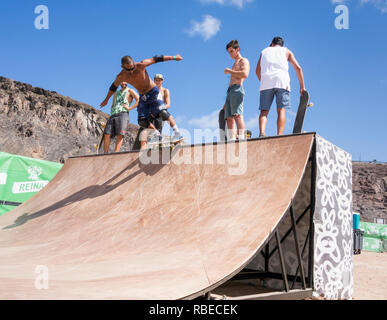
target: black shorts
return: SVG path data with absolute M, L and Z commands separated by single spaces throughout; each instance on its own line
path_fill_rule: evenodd
M 121 112 L 121 113 L 110 116 L 110 117 L 107 122 L 104 132 L 104 134 L 112 135 L 116 136 L 119 135 L 123 135 L 127 132 L 129 121 L 129 113 L 127 112 Z
M 159 132 L 162 132 L 163 126 L 163 119 L 162 121 L 161 117 L 159 117 L 152 119 L 152 123 Z

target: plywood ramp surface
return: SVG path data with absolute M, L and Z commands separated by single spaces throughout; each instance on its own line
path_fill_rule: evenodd
M 137 152 L 101 156 L 73 158 L 67 160 L 63 168 L 47 186 L 22 205 L 0 218 L 0 299 L 174 299 L 194 297 L 221 283 L 243 268 L 256 253 L 285 213 L 299 185 L 309 157 L 314 138 L 312 134 L 246 141 L 246 166 L 238 173 L 229 173 L 237 166 L 227 161 L 219 161 L 222 152 L 234 146 L 243 158 L 242 144 L 198 145 L 175 149 L 172 160 L 165 164 L 143 164 Z M 208 154 L 200 159 L 195 155 Z M 215 161 L 211 161 L 211 152 Z

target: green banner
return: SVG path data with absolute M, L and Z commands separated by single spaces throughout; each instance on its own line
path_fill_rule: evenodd
M 364 231 L 363 242 L 363 250 L 367 251 L 380 252 L 387 252 L 387 225 L 381 224 L 363 222 L 359 222 L 359 229 Z
M 364 231 L 364 236 L 378 238 L 383 238 L 387 239 L 387 225 L 383 224 L 370 223 L 366 222 L 360 222 L 359 224 L 359 228 Z
M 37 192 L 41 190 L 57 173 L 61 169 L 63 165 L 59 163 L 49 161 L 41 160 L 0 152 L 0 215 L 1 215 L 11 210 L 28 199 Z

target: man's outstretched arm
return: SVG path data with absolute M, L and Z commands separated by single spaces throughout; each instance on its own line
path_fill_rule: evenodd
M 157 55 L 151 58 L 142 60 L 140 63 L 146 67 L 159 62 L 169 61 L 174 60 L 179 61 L 183 60 L 183 59 L 180 54 L 175 55 L 177 56 L 171 56 Z
M 121 80 L 121 72 L 116 78 L 115 80 L 110 87 L 107 95 L 105 99 L 101 102 L 100 107 L 101 108 L 107 105 L 108 102 L 110 98 L 116 91 L 118 87 L 122 81 Z
M 300 84 L 300 93 L 302 96 L 303 91 L 307 90 L 305 88 L 304 77 L 302 69 L 295 57 L 293 53 L 289 50 L 288 53 L 288 59 L 290 63 L 291 63 L 295 70 Z

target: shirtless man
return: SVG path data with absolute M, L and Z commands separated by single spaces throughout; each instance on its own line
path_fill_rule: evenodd
M 238 135 L 238 139 L 241 140 L 245 139 L 245 126 L 243 118 L 243 103 L 245 92 L 244 94 L 243 83 L 248 76 L 250 71 L 250 65 L 248 59 L 241 56 L 239 44 L 237 40 L 233 40 L 227 44 L 226 49 L 235 62 L 232 69 L 226 68 L 224 71 L 225 74 L 230 74 L 231 76 L 227 93 L 226 101 L 224 106 L 225 112 L 225 119 L 227 120 L 228 134 L 228 140 L 236 140 L 236 134 Z M 235 122 L 238 132 L 235 129 Z
M 183 59 L 179 54 L 175 56 L 169 56 L 157 55 L 152 58 L 142 60 L 141 62 L 136 62 L 129 56 L 124 56 L 121 60 L 121 66 L 123 70 L 119 73 L 111 86 L 105 99 L 101 102 L 101 107 L 106 106 L 110 98 L 117 89 L 118 85 L 123 81 L 127 82 L 137 89 L 140 95 L 140 101 L 137 108 L 138 112 L 138 124 L 144 128 L 150 128 L 154 130 L 156 134 L 155 137 L 158 141 L 161 137 L 161 134 L 152 123 L 152 120 L 160 115 L 162 118 L 169 117 L 164 120 L 167 120 L 174 131 L 173 141 L 181 140 L 182 137 L 172 116 L 166 113 L 163 102 L 158 99 L 159 93 L 159 89 L 149 76 L 146 69 L 150 65 L 160 62 L 173 60 L 180 61 Z
M 129 111 L 137 107 L 139 102 L 139 97 L 137 93 L 132 89 L 127 87 L 127 82 L 121 82 L 121 90 L 117 90 L 114 94 L 113 103 L 111 109 L 111 113 L 110 117 L 107 122 L 104 132 L 104 153 L 107 154 L 108 153 L 111 137 L 112 135 L 117 137 L 116 138 L 115 152 L 119 152 L 121 148 L 123 142 L 123 138 L 126 132 L 128 126 L 129 120 Z M 133 98 L 136 102 L 131 106 L 129 105 L 133 102 Z

